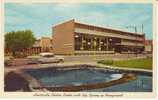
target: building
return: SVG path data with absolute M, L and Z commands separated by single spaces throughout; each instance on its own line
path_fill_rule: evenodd
M 52 43 L 52 39 L 48 37 L 43 37 L 40 39 L 35 40 L 35 42 L 32 47 L 27 48 L 23 49 L 20 51 L 19 52 L 19 56 L 21 54 L 23 56 L 27 56 L 35 54 L 38 54 L 42 52 L 52 52 L 53 47 Z M 5 55 L 7 56 L 12 55 L 11 50 L 10 52 L 7 48 L 5 51 Z
M 148 53 L 152 53 L 153 49 L 152 40 L 145 40 L 145 52 Z
M 99 54 L 114 53 L 118 52 L 119 53 L 129 53 L 140 52 L 144 51 L 144 45 L 145 35 L 143 34 L 138 34 L 130 32 L 127 32 L 119 30 L 101 27 L 90 25 L 79 23 L 74 20 L 72 20 L 56 25 L 52 28 L 53 30 L 53 52 L 56 54 L 74 55 L 79 54 Z
M 40 39 L 40 43 L 39 44 L 43 52 L 51 52 L 53 48 L 52 41 L 52 39 L 48 37 L 43 37 Z
M 31 48 L 23 49 L 22 51 L 25 55 L 29 56 L 27 55 L 38 54 L 42 52 L 52 52 L 52 39 L 48 37 L 41 37 L 41 39 L 37 39 Z
M 52 52 L 52 39 L 48 37 L 42 37 L 41 39 L 37 39 L 31 48 L 23 49 L 22 52 L 26 55 L 38 54 L 42 52 Z

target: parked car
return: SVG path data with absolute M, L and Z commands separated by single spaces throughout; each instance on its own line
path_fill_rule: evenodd
M 56 56 L 52 53 L 40 53 L 39 56 L 34 57 L 30 58 L 29 63 L 29 64 L 40 63 L 55 63 L 64 62 L 64 58 L 61 56 Z
M 40 53 L 40 59 L 39 57 L 38 62 L 42 63 L 46 63 L 57 62 L 64 62 L 64 58 L 61 56 L 56 56 L 52 53 Z
M 38 64 L 39 63 L 38 60 L 40 56 L 39 55 L 37 56 L 28 56 L 27 59 L 28 59 L 27 63 L 30 64 Z
M 8 56 L 4 57 L 4 65 L 6 66 L 10 66 L 12 62 L 13 58 L 12 56 Z

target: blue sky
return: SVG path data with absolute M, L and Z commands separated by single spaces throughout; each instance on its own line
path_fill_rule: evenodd
M 43 36 L 52 36 L 52 26 L 59 23 L 69 20 L 74 19 L 79 22 L 84 23 L 101 26 L 104 27 L 109 27 L 118 29 L 126 31 L 134 32 L 134 29 L 130 28 L 125 28 L 130 25 L 135 26 L 137 26 L 137 30 L 140 32 L 142 31 L 141 28 L 142 23 L 144 26 L 144 31 L 147 39 L 152 39 L 152 4 L 113 4 L 93 3 L 83 3 L 73 4 L 69 3 L 65 4 L 59 3 L 41 3 L 43 4 L 37 3 L 6 3 L 5 6 L 5 32 L 7 32 L 19 30 L 31 29 L 34 33 L 37 38 L 39 38 Z

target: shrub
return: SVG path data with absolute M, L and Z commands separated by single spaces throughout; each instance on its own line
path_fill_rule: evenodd
M 113 60 L 101 60 L 97 62 L 103 64 L 108 65 L 112 65 L 113 64 Z

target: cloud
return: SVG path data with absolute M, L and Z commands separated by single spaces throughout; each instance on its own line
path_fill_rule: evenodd
M 5 6 L 5 31 L 7 32 L 12 30 L 29 28 L 33 30 L 37 37 L 44 36 L 42 35 L 51 36 L 52 32 L 52 31 L 51 27 L 55 24 L 65 21 L 65 20 L 74 19 L 77 21 L 84 23 L 95 25 L 106 27 L 106 26 L 114 28 L 116 28 L 129 31 L 134 31 L 131 29 L 126 29 L 125 27 L 129 25 L 138 25 L 144 24 L 145 28 L 144 31 L 149 34 L 147 35 L 149 39 L 153 36 L 151 34 L 152 32 L 152 5 L 148 4 L 103 4 L 97 3 L 99 4 L 89 3 L 72 3 L 74 4 L 68 3 L 47 3 L 43 4 L 39 3 L 6 3 Z

